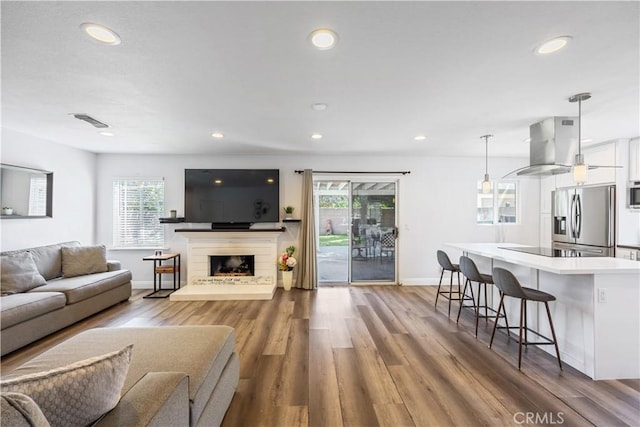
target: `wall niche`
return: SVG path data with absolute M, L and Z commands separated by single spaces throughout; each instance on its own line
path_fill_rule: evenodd
M 53 172 L 0 163 L 0 205 L 2 209 L 1 219 L 47 218 L 52 216 Z

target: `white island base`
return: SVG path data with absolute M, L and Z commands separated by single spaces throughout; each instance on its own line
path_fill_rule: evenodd
M 446 245 L 472 257 L 481 272 L 490 273 L 493 267 L 501 267 L 510 270 L 524 286 L 541 290 L 556 296 L 556 301 L 549 303 L 562 361 L 596 380 L 609 379 L 631 379 L 640 378 L 640 262 L 608 257 L 572 258 L 553 258 L 512 251 L 501 248 L 522 245 L 506 244 L 459 243 Z M 528 303 L 528 322 L 530 327 L 544 335 L 551 336 L 543 303 Z M 506 298 L 509 319 L 517 325 L 519 317 L 519 305 L 517 300 Z M 497 308 L 499 296 L 494 288 L 493 305 Z M 552 346 L 539 347 L 555 356 Z M 453 261 L 459 254 L 451 253 L 450 257 Z

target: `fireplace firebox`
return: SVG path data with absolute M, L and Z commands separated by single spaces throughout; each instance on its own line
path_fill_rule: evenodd
M 254 255 L 226 255 L 222 256 L 216 255 L 209 255 L 210 267 L 210 276 L 254 276 L 255 270 L 255 264 Z

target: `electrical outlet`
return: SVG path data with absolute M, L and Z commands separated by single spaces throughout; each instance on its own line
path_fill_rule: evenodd
M 606 294 L 607 289 L 605 288 L 598 288 L 598 302 L 601 303 L 606 303 L 607 301 L 607 292 Z

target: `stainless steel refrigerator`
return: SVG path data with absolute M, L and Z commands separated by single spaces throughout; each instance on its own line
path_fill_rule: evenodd
M 553 248 L 571 251 L 572 256 L 592 256 L 596 255 L 615 256 L 615 240 L 616 220 L 615 185 L 610 186 L 584 187 L 574 187 L 559 189 L 553 192 L 552 199 L 552 234 Z

